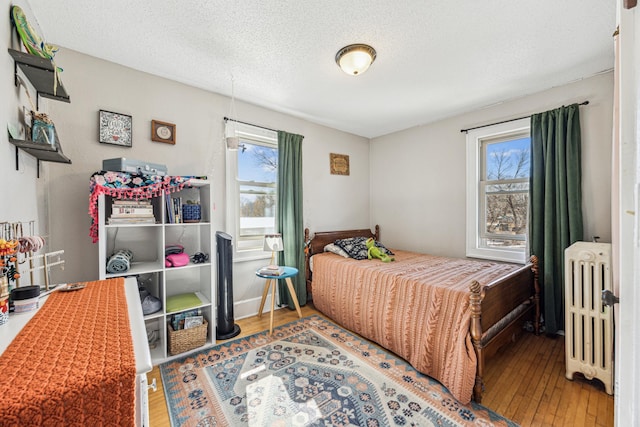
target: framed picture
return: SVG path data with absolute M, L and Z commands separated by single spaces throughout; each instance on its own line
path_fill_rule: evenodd
M 151 125 L 151 137 L 152 141 L 165 143 L 172 144 L 176 144 L 176 125 L 170 123 L 154 120 L 152 120 Z
M 330 173 L 338 175 L 350 175 L 349 160 L 349 156 L 341 154 L 330 153 Z
M 132 147 L 132 116 L 108 111 L 100 110 L 99 113 L 99 142 L 127 147 Z

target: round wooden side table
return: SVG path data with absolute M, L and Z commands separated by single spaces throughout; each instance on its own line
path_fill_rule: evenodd
M 256 271 L 256 276 L 266 279 L 266 281 L 258 314 L 259 319 L 261 317 L 270 286 L 272 288 L 270 322 L 269 334 L 271 334 L 273 330 L 273 321 L 275 301 L 276 284 L 278 279 L 284 279 L 287 285 L 290 294 L 300 319 L 302 315 L 296 293 L 292 283 L 291 278 L 298 274 L 298 269 L 293 267 L 281 266 L 279 268 L 283 273 L 278 275 L 261 274 L 260 270 Z

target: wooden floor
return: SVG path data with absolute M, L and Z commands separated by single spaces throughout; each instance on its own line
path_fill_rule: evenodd
M 487 407 L 523 426 L 614 426 L 614 409 L 613 397 L 606 394 L 600 382 L 577 378 L 572 381 L 567 380 L 564 375 L 564 337 L 554 338 L 526 333 L 516 343 L 508 345 L 487 363 L 485 376 L 486 390 L 483 396 L 482 404 Z M 158 387 L 156 392 L 149 391 L 150 427 L 161 427 L 170 426 L 159 370 L 156 366 L 148 375 L 150 384 L 155 378 Z M 254 317 L 237 320 L 242 330 L 241 337 L 266 330 L 269 326 L 269 315 L 263 315 L 261 319 Z M 275 325 L 285 324 L 298 318 L 296 311 L 285 309 L 275 311 L 274 321 Z M 310 303 L 302 308 L 302 315 L 320 314 Z

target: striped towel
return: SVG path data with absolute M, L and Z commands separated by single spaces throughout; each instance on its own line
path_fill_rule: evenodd
M 107 263 L 107 267 L 106 268 L 107 272 L 114 274 L 122 273 L 128 271 L 131 263 L 133 259 L 133 252 L 127 249 L 121 249 L 112 254 Z

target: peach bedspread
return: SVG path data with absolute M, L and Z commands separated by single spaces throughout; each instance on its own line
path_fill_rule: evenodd
M 313 301 L 316 308 L 343 326 L 377 343 L 405 359 L 419 371 L 439 381 L 460 401 L 466 404 L 471 400 L 476 370 L 476 356 L 471 342 L 470 331 L 469 286 L 475 279 L 483 286 L 517 269 L 519 265 L 448 258 L 395 250 L 395 262 L 383 263 L 379 260 L 364 260 L 358 261 L 329 253 L 316 254 L 313 258 Z

